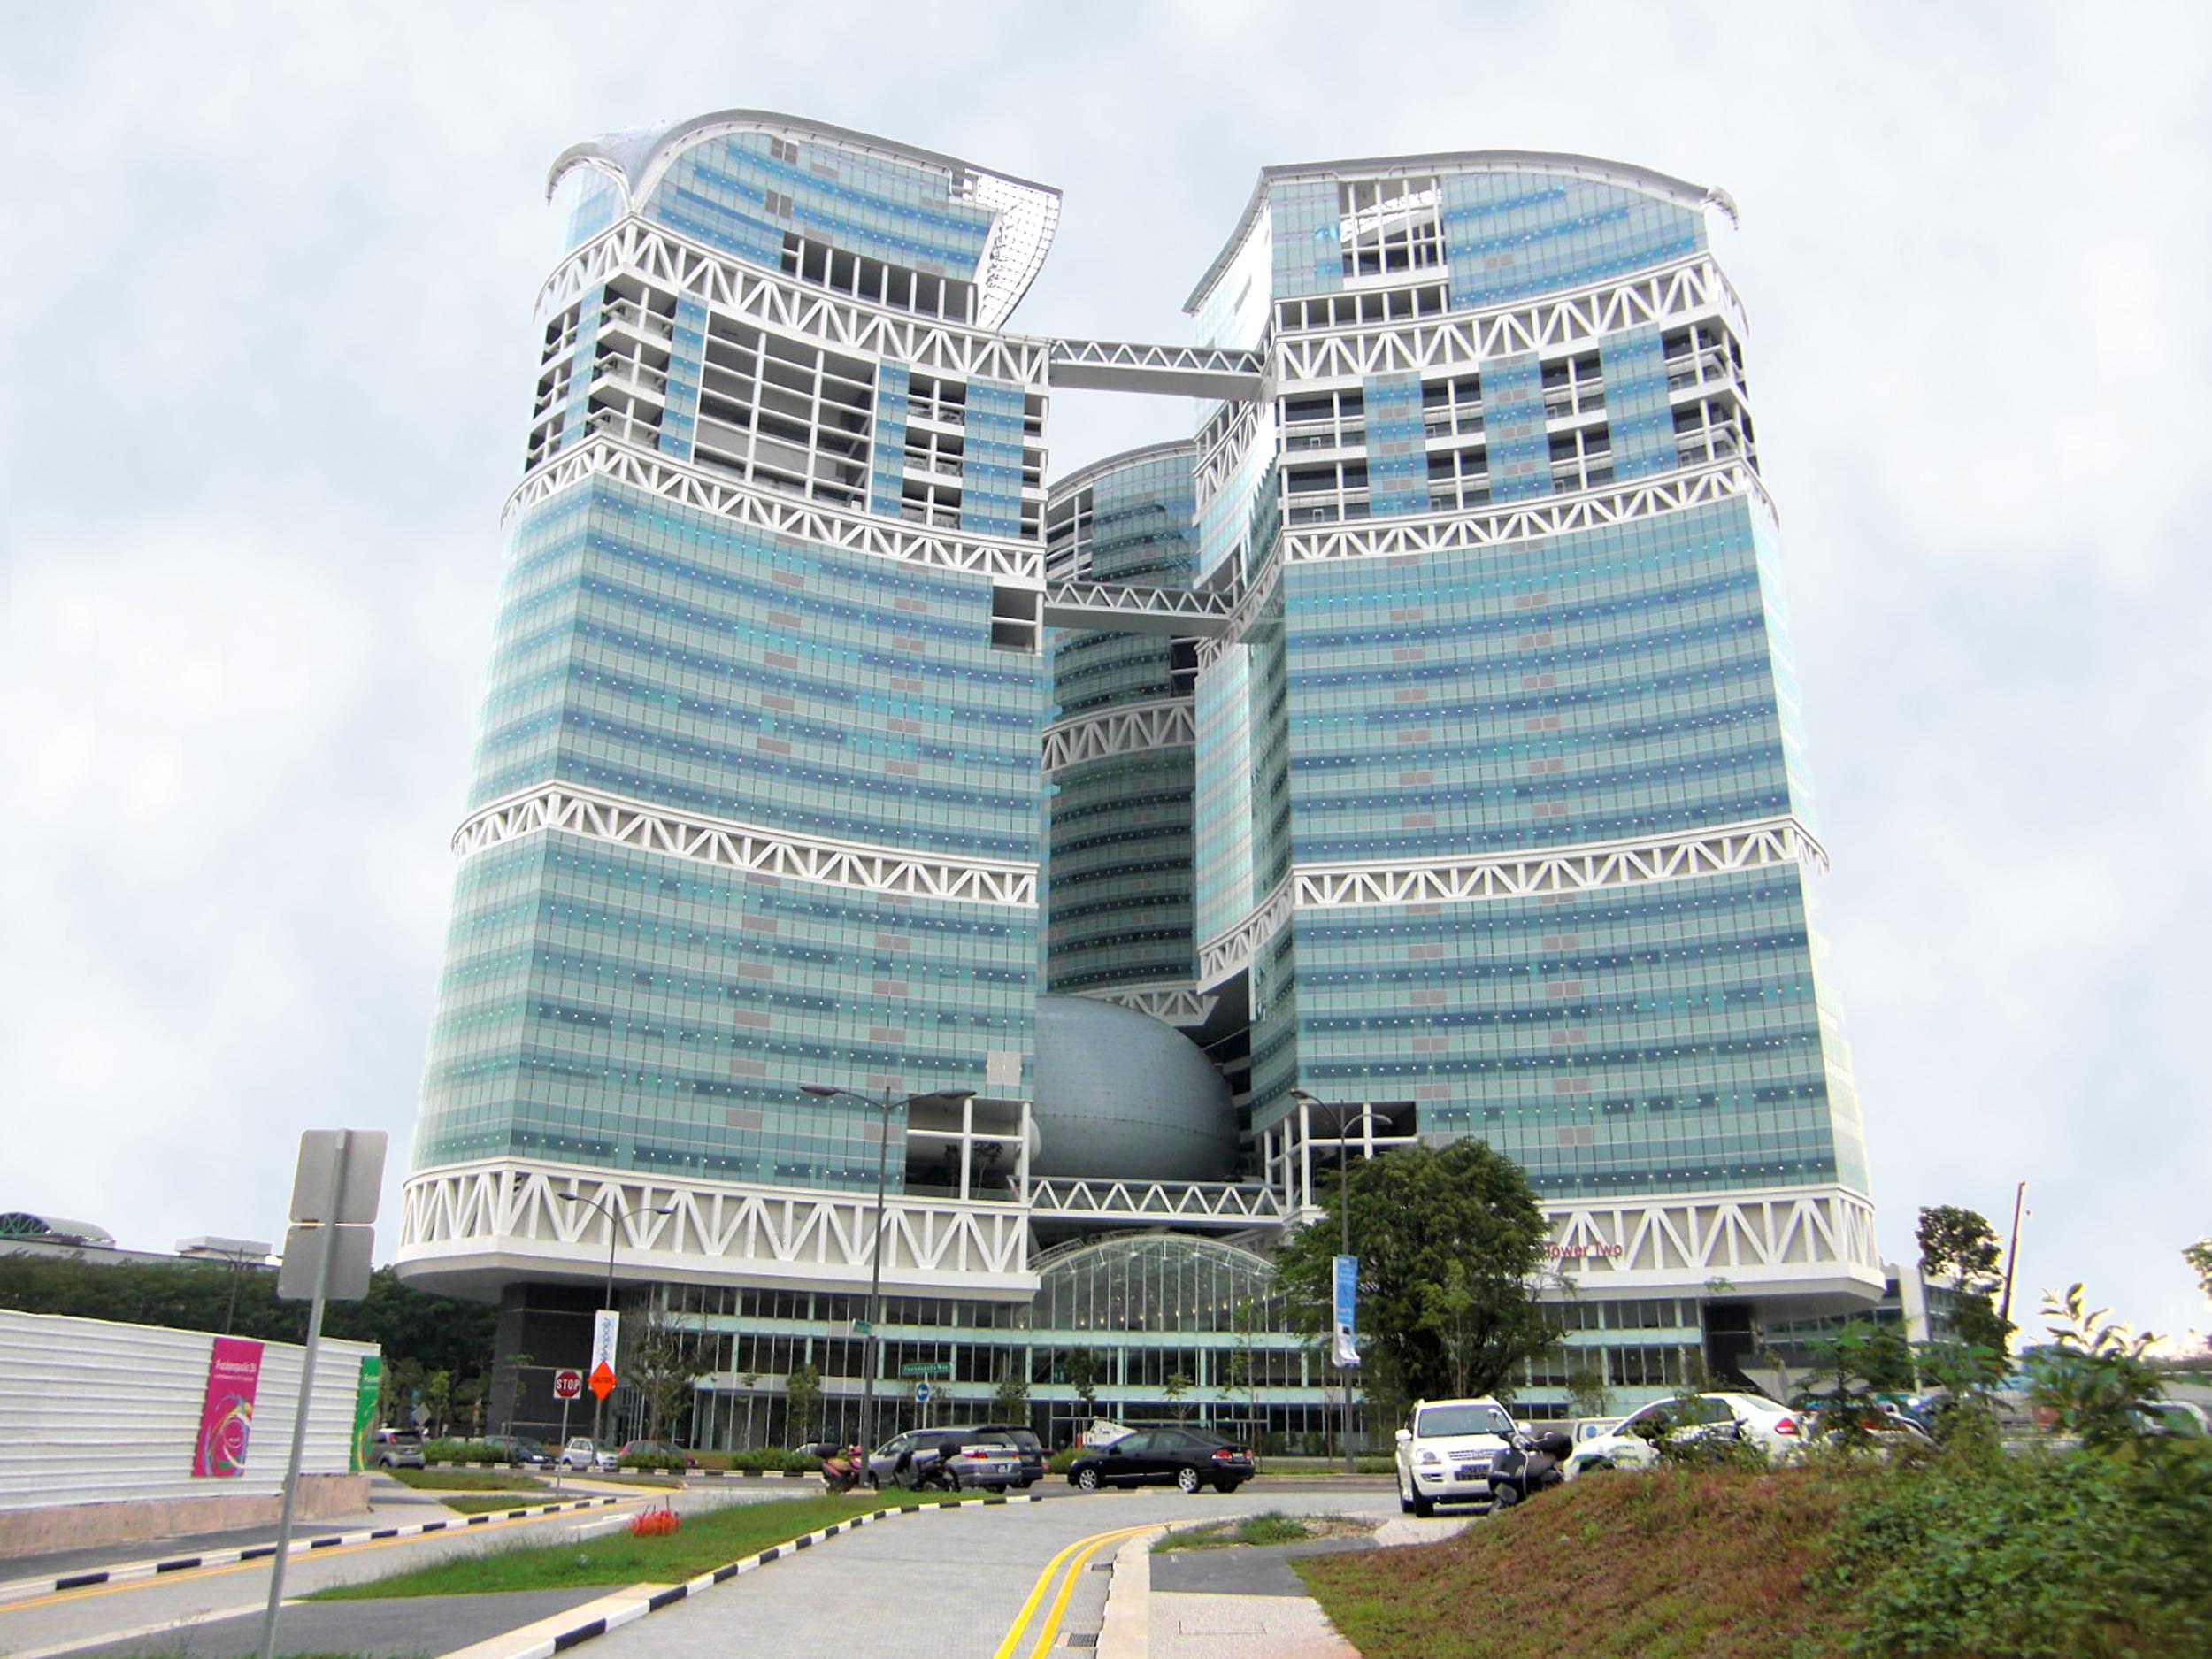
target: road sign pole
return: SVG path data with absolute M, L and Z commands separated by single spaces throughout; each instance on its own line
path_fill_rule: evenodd
M 569 1434 L 570 1398 L 565 1395 L 562 1401 L 562 1409 L 560 1435 L 560 1448 L 556 1463 L 555 1493 L 557 1497 L 561 1491 L 562 1481 L 566 1467 L 566 1450 Z
M 274 1556 L 272 1561 L 270 1586 L 258 1659 L 273 1659 L 288 1555 L 293 1532 L 296 1494 L 310 1413 L 310 1403 L 332 1266 L 337 1253 L 336 1226 L 346 1189 L 346 1175 L 352 1154 L 352 1133 L 344 1132 L 334 1163 L 325 1226 L 329 1230 L 319 1261 L 305 1341 Z

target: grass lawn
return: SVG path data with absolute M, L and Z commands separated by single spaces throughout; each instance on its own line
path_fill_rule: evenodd
M 315 1592 L 308 1600 L 357 1600 L 681 1581 L 827 1525 L 872 1510 L 935 1506 L 891 1503 L 872 1494 L 826 1495 L 742 1504 L 685 1516 L 679 1533 L 638 1539 L 621 1529 L 575 1543 L 525 1543 L 447 1560 L 396 1576 Z
M 1828 1659 L 1843 1652 L 1853 1621 L 1811 1590 L 1847 1495 L 1844 1483 L 1817 1471 L 1783 1471 L 1764 1477 L 1725 1471 L 1595 1474 L 1497 1515 L 1441 1543 L 1297 1561 L 1294 1566 L 1341 1632 L 1369 1659 L 1554 1659 L 1565 1655 L 1627 1659 Z
M 547 1489 L 547 1482 L 532 1475 L 511 1472 L 401 1469 L 388 1471 L 395 1479 L 413 1489 L 433 1491 L 476 1492 L 534 1492 Z
M 1151 1552 L 1157 1554 L 1179 1550 L 1280 1544 L 1372 1532 L 1371 1524 L 1340 1516 L 1293 1517 L 1276 1510 L 1239 1519 L 1216 1521 L 1171 1532 L 1155 1540 Z
M 506 1494 L 456 1493 L 449 1495 L 440 1494 L 440 1501 L 445 1508 L 464 1514 L 502 1512 L 528 1505 L 535 1506 L 537 1500 L 526 1494 Z

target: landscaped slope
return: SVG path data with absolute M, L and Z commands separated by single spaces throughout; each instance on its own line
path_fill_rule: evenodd
M 1813 1590 L 1850 1484 L 1821 1472 L 1786 1471 L 1764 1477 L 1714 1470 L 1594 1475 L 1496 1516 L 1440 1544 L 1302 1561 L 1298 1569 L 1340 1629 L 1370 1659 L 1559 1659 L 1620 1655 L 1624 1659 L 1825 1659 L 1844 1650 L 1847 1616 Z

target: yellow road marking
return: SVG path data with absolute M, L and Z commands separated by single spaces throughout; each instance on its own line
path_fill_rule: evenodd
M 266 1555 L 250 1560 L 174 1571 L 123 1581 L 80 1587 L 40 1597 L 0 1603 L 0 1615 L 150 1587 L 188 1582 L 268 1565 L 274 1557 Z M 555 1520 L 574 1521 L 582 1517 L 580 1511 L 564 1511 L 553 1514 L 503 1519 L 477 1526 L 450 1525 L 442 1532 L 364 1540 L 354 1544 L 293 1554 L 290 1564 L 345 1555 L 370 1549 L 433 1541 L 444 1538 L 490 1532 L 505 1528 Z
M 1043 1570 L 992 1659 L 1010 1659 L 1019 1645 L 1022 1632 L 1065 1565 L 1065 1573 L 1040 1639 L 1031 1648 L 1033 1659 L 1048 1649 L 1065 1609 L 1076 1576 L 1092 1555 L 1107 1544 L 1155 1529 L 1160 1523 L 1149 1523 L 1077 1539 L 1059 1551 Z

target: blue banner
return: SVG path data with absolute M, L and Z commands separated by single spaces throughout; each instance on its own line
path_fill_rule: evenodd
M 1352 1256 L 1334 1256 L 1333 1333 L 1333 1349 L 1334 1364 L 1342 1369 L 1356 1368 L 1361 1363 L 1356 1346 L 1356 1321 L 1358 1258 Z

